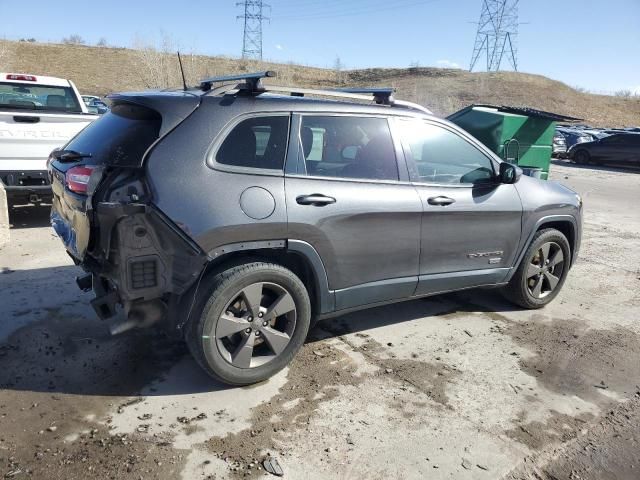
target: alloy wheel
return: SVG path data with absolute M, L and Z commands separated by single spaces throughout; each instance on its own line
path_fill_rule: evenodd
M 548 242 L 541 245 L 531 258 L 526 273 L 526 281 L 529 294 L 536 299 L 541 299 L 547 296 L 553 292 L 559 284 L 563 274 L 565 266 L 565 260 L 563 251 L 559 244 L 552 242 Z
M 290 343 L 296 324 L 296 307 L 292 295 L 282 286 L 268 282 L 257 282 L 244 288 L 236 294 L 226 306 L 216 323 L 215 334 L 217 348 L 224 359 L 233 366 L 240 368 L 254 368 L 272 361 L 282 353 Z

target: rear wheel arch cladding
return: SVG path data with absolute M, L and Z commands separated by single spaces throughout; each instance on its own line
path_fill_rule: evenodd
M 317 314 L 323 314 L 335 311 L 335 298 L 334 294 L 329 288 L 328 274 L 323 261 L 316 249 L 309 243 L 299 240 L 288 240 L 288 250 L 301 257 L 309 269 L 310 273 L 314 278 L 317 296 L 316 300 L 318 305 Z
M 333 295 L 329 290 L 326 281 L 326 272 L 317 270 L 317 267 L 309 257 L 299 250 L 290 248 L 284 249 L 249 250 L 233 251 L 207 262 L 198 275 L 198 280 L 191 285 L 189 289 L 180 296 L 170 310 L 172 316 L 171 323 L 175 329 L 183 330 L 187 322 L 193 320 L 196 306 L 202 293 L 202 288 L 206 288 L 209 279 L 224 271 L 244 263 L 260 261 L 278 264 L 290 270 L 299 277 L 305 286 L 312 302 L 312 315 L 318 315 L 333 311 Z M 312 247 L 306 243 L 308 247 L 302 246 L 303 251 Z M 292 241 L 299 244 L 304 244 L 306 242 Z M 321 283 L 324 274 L 325 284 Z

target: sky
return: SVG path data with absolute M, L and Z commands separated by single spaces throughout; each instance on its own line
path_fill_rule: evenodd
M 264 11 L 271 19 L 263 25 L 263 59 L 332 68 L 338 56 L 344 68 L 430 66 L 469 68 L 482 0 L 269 0 L 271 8 Z M 185 0 L 181 2 L 161 0 L 30 0 L 24 3 L 13 0 L 0 0 L 0 38 L 13 40 L 32 37 L 39 41 L 57 42 L 70 34 L 78 34 L 91 45 L 103 38 L 111 45 L 129 47 L 137 37 L 150 42 L 159 41 L 162 32 L 166 32 L 183 52 L 233 56 L 241 56 L 243 24 L 236 16 L 243 12 L 234 0 Z M 544 75 L 597 93 L 611 93 L 621 90 L 630 90 L 640 94 L 640 0 L 519 0 L 520 23 L 518 41 L 519 71 Z M 505 59 L 503 70 L 511 69 Z

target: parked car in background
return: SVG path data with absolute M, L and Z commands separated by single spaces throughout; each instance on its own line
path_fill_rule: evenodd
M 591 134 L 579 129 L 566 128 L 558 127 L 556 132 L 563 136 L 565 140 L 566 148 L 564 157 L 566 159 L 569 148 L 578 143 L 582 143 L 592 141 L 594 140 L 594 136 Z
M 96 100 L 100 100 L 102 99 L 98 96 L 90 95 L 82 95 L 82 99 L 85 104 L 85 105 L 89 106 L 91 103 L 92 102 Z
M 101 115 L 107 112 L 109 108 L 105 101 L 102 100 L 99 96 L 89 95 L 82 95 L 82 98 L 90 113 L 97 114 Z
M 88 108 L 89 110 L 94 109 L 96 109 L 97 113 L 101 115 L 107 112 L 109 109 L 108 105 L 103 101 L 99 99 L 94 99 L 89 103 Z
M 0 73 L 0 179 L 3 183 L 10 204 L 21 204 L 47 202 L 51 200 L 51 188 L 47 172 L 47 159 L 51 150 L 64 144 L 98 116 L 90 114 L 73 82 L 58 78 L 25 74 Z
M 556 158 L 566 158 L 567 152 L 567 143 L 564 135 L 560 132 L 556 131 L 553 137 L 552 150 L 552 156 Z
M 574 162 L 580 164 L 586 164 L 590 163 L 601 164 L 613 163 L 620 164 L 640 164 L 640 133 L 616 133 L 592 141 L 576 144 L 569 149 L 569 158 Z
M 198 364 L 210 375 L 229 384 L 242 385 L 262 381 L 284 368 L 302 345 L 312 322 L 374 306 L 475 287 L 498 287 L 514 304 L 531 309 L 544 307 L 557 296 L 579 251 L 583 206 L 580 196 L 561 184 L 523 176 L 520 168 L 501 159 L 469 133 L 415 104 L 392 99 L 393 89 L 357 89 L 347 92 L 264 86 L 259 79 L 272 73 L 210 78 L 190 91 L 159 91 L 111 95 L 112 109 L 53 155 L 49 165 L 54 194 L 51 222 L 71 256 L 89 273 L 76 281 L 81 289 L 97 294 L 91 304 L 102 319 L 119 318 L 111 332 L 159 324 L 185 339 Z M 213 83 L 228 83 L 213 89 Z

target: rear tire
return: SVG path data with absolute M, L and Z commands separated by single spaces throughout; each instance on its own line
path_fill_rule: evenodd
M 231 267 L 209 278 L 196 301 L 195 315 L 185 332 L 187 346 L 198 363 L 210 376 L 229 385 L 246 385 L 263 381 L 272 376 L 288 365 L 305 341 L 310 325 L 311 307 L 308 293 L 300 279 L 291 271 L 279 265 L 265 262 L 252 262 Z
M 519 266 L 509 283 L 502 291 L 504 296 L 513 303 L 525 309 L 539 309 L 551 302 L 559 293 L 566 279 L 569 269 L 571 254 L 569 243 L 564 235 L 558 230 L 549 228 L 541 230 L 536 233 Z

